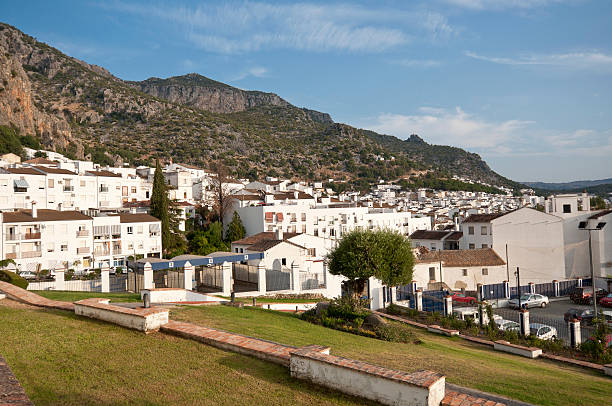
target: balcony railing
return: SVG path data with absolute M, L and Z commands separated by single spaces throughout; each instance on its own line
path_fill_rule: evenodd
M 106 256 L 110 255 L 110 251 L 99 250 L 95 250 L 94 253 L 94 255 L 99 256 Z
M 22 252 L 21 254 L 21 258 L 29 258 L 40 257 L 42 256 L 42 252 L 40 251 L 28 251 L 26 252 Z
M 33 232 L 29 233 L 26 233 L 23 235 L 23 239 L 27 240 L 36 239 L 40 239 L 41 237 L 41 233 L 39 232 Z
M 104 186 L 102 186 L 99 188 L 99 192 L 103 193 L 107 193 L 109 191 L 108 187 Z
M 90 252 L 90 248 L 88 247 L 77 247 L 77 254 L 88 254 Z
M 77 237 L 87 237 L 89 234 L 89 230 L 78 230 L 77 233 Z
M 19 234 L 8 234 L 6 237 L 6 241 L 15 241 L 19 240 L 20 236 Z
M 16 259 L 17 257 L 17 253 L 7 253 L 5 254 L 6 258 L 7 259 Z

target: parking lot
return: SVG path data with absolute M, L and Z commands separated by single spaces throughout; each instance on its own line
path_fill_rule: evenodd
M 567 299 L 551 301 L 545 308 L 529 308 L 530 323 L 540 323 L 548 325 L 557 329 L 557 337 L 569 342 L 569 331 L 568 326 L 564 319 L 564 313 L 573 308 L 582 309 L 592 309 L 592 306 L 575 304 L 568 297 Z M 495 309 L 495 313 L 500 315 L 505 319 L 518 322 L 518 311 L 507 308 Z M 587 325 L 581 325 L 581 331 L 582 339 L 585 340 L 592 334 L 593 328 Z

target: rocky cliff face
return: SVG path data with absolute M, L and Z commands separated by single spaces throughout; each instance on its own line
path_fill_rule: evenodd
M 264 105 L 277 106 L 289 106 L 287 102 L 275 94 L 253 91 L 246 91 L 223 84 L 209 79 L 197 74 L 190 74 L 183 76 L 165 79 L 151 78 L 141 82 L 130 82 L 134 87 L 147 94 L 176 103 L 218 113 L 230 113 L 242 111 L 247 109 Z

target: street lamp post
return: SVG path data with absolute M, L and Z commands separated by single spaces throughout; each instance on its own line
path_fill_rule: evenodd
M 603 229 L 607 222 L 600 222 L 593 228 L 588 228 L 588 221 L 581 221 L 577 227 L 582 230 L 588 231 L 589 235 L 589 255 L 591 276 L 592 292 L 592 296 L 594 315 L 595 318 L 598 318 L 597 307 L 597 300 L 594 271 L 592 253 L 592 244 L 591 231 L 598 231 Z

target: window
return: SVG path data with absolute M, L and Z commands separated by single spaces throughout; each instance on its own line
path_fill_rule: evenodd
M 433 281 L 437 280 L 436 279 L 436 275 L 435 274 L 436 268 L 434 267 L 429 267 L 429 279 Z
M 282 258 L 281 261 L 282 266 L 286 266 L 287 262 L 286 258 Z
M 63 252 L 69 251 L 68 250 L 68 245 L 67 243 L 63 243 L 62 245 L 61 243 L 61 248 L 59 249 Z
M 469 249 L 475 249 L 475 245 L 474 243 L 470 243 L 469 245 Z
M 431 243 L 431 250 L 434 251 L 436 250 L 436 245 L 435 243 Z
M 569 204 L 564 204 L 563 207 L 563 213 L 571 213 L 571 205 Z
M 482 275 L 488 275 L 488 268 L 482 268 Z
M 127 229 L 127 234 L 133 234 L 133 228 L 132 226 L 128 226 Z
M 47 252 L 54 252 L 55 248 L 55 246 L 53 242 L 51 242 L 47 244 Z
M 481 226 L 481 235 L 487 235 L 487 226 Z
M 85 180 L 81 180 L 80 183 L 80 187 L 86 187 L 86 182 Z
M 468 276 L 468 270 L 466 269 L 462 269 L 462 274 L 465 278 L 466 277 Z
M 469 226 L 468 229 L 468 234 L 470 235 L 474 235 L 474 226 Z
M 315 257 L 316 255 L 316 248 L 310 248 L 306 251 L 308 251 L 308 255 L 312 257 Z
M 150 192 L 148 191 L 146 191 L 145 196 L 146 194 L 146 199 L 149 199 L 150 197 Z
M 54 188 L 54 179 L 48 179 L 48 187 L 50 188 Z
M 488 248 L 488 245 L 487 244 L 483 244 L 482 243 L 481 248 Z
M 143 226 L 141 225 L 137 227 L 137 232 L 138 234 L 142 234 L 143 232 Z
M 131 193 L 133 194 L 137 193 L 137 188 L 134 186 L 132 186 L 131 189 Z

